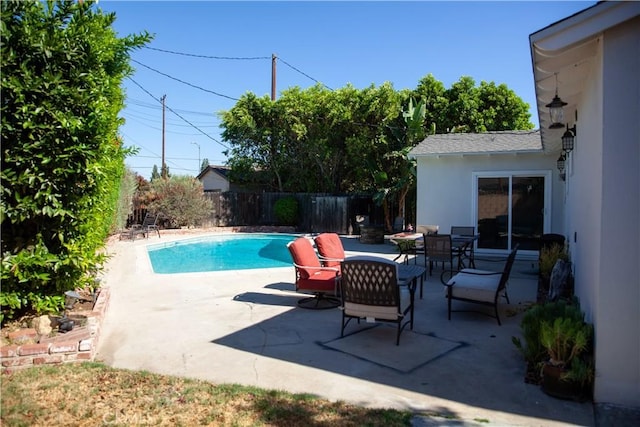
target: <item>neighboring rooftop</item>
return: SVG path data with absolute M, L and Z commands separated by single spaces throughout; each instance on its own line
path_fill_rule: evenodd
M 514 130 L 510 131 L 496 131 L 481 133 L 454 133 L 430 135 L 410 151 L 409 156 L 414 157 L 449 155 L 470 155 L 535 152 L 542 152 L 543 149 L 539 130 Z
M 214 166 L 208 165 L 207 167 L 200 172 L 196 178 L 200 179 L 210 171 L 218 174 L 223 177 L 227 179 L 228 172 L 230 171 L 230 167 L 226 166 Z

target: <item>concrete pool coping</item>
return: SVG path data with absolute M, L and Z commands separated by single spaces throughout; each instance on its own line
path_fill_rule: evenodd
M 294 267 L 221 272 L 162 275 L 152 273 L 145 245 L 193 236 L 163 234 L 161 238 L 112 242 L 109 246 L 110 258 L 102 282 L 110 290 L 110 300 L 96 357 L 110 366 L 206 380 L 215 383 L 235 383 L 316 395 L 335 401 L 339 400 L 369 407 L 390 407 L 437 415 L 415 419 L 417 425 L 466 425 L 542 425 L 594 425 L 593 404 L 558 400 L 544 394 L 538 386 L 524 383 L 524 361 L 511 342 L 511 337 L 519 335 L 522 309 L 535 300 L 535 276 L 528 273 L 531 262 L 517 261 L 509 288 L 512 305 L 502 308 L 503 326 L 498 326 L 494 319 L 473 313 L 454 313 L 451 321 L 447 321 L 446 305 L 437 273 L 426 279 L 424 298 L 416 303 L 415 333 L 438 337 L 464 344 L 452 351 L 409 372 L 395 370 L 321 345 L 340 337 L 340 313 L 338 309 L 315 311 L 298 308 L 295 303 L 302 295 L 294 292 Z M 360 244 L 355 237 L 342 237 L 347 255 L 373 254 L 392 259 L 398 254 L 394 245 L 388 244 Z M 397 348 L 394 342 L 370 342 L 372 346 L 403 354 L 403 338 Z

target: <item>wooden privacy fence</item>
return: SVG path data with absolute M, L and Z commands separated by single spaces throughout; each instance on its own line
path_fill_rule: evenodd
M 337 195 L 305 193 L 249 193 L 228 191 L 230 192 L 206 192 L 205 196 L 212 202 L 213 208 L 209 219 L 204 221 L 203 226 L 245 226 L 268 225 L 292 225 L 290 224 L 279 224 L 274 213 L 274 205 L 279 199 L 294 196 L 299 203 L 299 213 L 297 227 L 298 231 L 305 232 L 335 232 L 341 234 L 358 233 L 357 226 L 355 219 L 357 215 L 367 215 L 371 223 L 383 224 L 384 220 L 382 208 L 376 205 L 370 196 L 354 195 Z

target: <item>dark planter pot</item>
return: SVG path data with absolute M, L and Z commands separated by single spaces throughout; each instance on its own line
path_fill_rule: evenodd
M 542 304 L 546 302 L 549 291 L 549 278 L 544 279 L 541 275 L 538 278 L 537 297 L 537 303 L 538 303 Z
M 590 394 L 588 389 L 573 381 L 569 380 L 565 380 L 560 377 L 567 371 L 563 368 L 548 364 L 544 364 L 542 372 L 542 377 L 541 386 L 544 393 L 553 397 L 561 399 L 579 401 L 585 401 L 590 399 Z
M 367 244 L 384 244 L 384 226 L 380 225 L 367 225 L 365 226 L 360 226 L 360 242 Z

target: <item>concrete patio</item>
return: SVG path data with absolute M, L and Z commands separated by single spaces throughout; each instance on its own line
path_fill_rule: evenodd
M 346 330 L 349 336 L 339 341 L 341 313 L 338 309 L 314 311 L 298 308 L 296 302 L 302 296 L 294 292 L 294 267 L 241 271 L 161 275 L 153 274 L 145 245 L 185 237 L 163 233 L 162 239 L 114 242 L 109 248 L 111 255 L 102 284 L 110 289 L 111 295 L 96 358 L 115 367 L 202 379 L 216 383 L 235 383 L 309 394 L 370 407 L 391 407 L 431 416 L 415 416 L 414 425 L 483 425 L 514 426 L 595 425 L 593 404 L 559 400 L 545 395 L 538 386 L 524 383 L 525 363 L 511 341 L 512 336 L 519 336 L 522 311 L 535 300 L 537 282 L 531 260 L 518 260 L 513 268 L 509 288 L 510 304 L 501 306 L 502 327 L 493 318 L 471 312 L 453 313 L 451 322 L 447 320 L 446 304 L 438 270 L 424 282 L 424 299 L 416 298 L 414 331 L 404 330 L 396 347 L 394 326 L 350 323 Z M 354 237 L 342 237 L 347 255 L 372 254 L 392 259 L 398 254 L 393 244 L 362 244 Z M 489 269 L 502 269 L 502 264 L 488 263 Z

